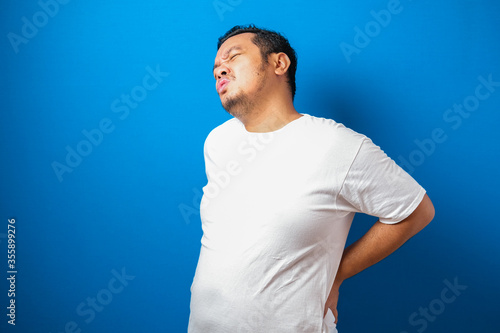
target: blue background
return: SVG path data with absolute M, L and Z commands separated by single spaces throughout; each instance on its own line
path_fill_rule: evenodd
M 436 217 L 428 227 L 386 260 L 345 282 L 341 290 L 339 332 L 498 332 L 499 267 L 498 222 L 500 87 L 480 90 L 490 94 L 463 117 L 447 112 L 454 105 L 472 101 L 481 77 L 500 82 L 500 2 L 492 0 L 401 0 L 396 12 L 381 25 L 372 15 L 390 7 L 393 1 L 216 1 L 69 1 L 65 3 L 3 0 L 0 5 L 0 109 L 1 184 L 0 197 L 0 326 L 2 332 L 186 332 L 189 311 L 190 288 L 200 248 L 199 192 L 205 184 L 203 142 L 210 130 L 231 117 L 220 106 L 211 71 L 218 37 L 234 25 L 250 23 L 284 32 L 299 55 L 296 107 L 299 112 L 331 118 L 369 137 L 401 165 L 403 158 L 413 164 L 404 168 L 426 188 L 436 208 Z M 16 327 L 7 324 L 7 218 L 16 219 Z M 348 242 L 352 242 L 369 228 L 376 218 L 360 215 L 355 218 Z M 446 280 L 466 287 L 450 304 L 440 301 Z M 103 120 L 108 133 L 96 134 L 90 147 L 83 132 L 98 129 Z M 68 147 L 86 154 L 67 167 Z M 127 106 L 120 98 L 133 92 L 138 102 Z M 129 280 L 121 284 L 113 275 L 124 270 Z M 418 310 L 431 306 L 431 319 L 426 319 Z M 94 297 L 104 305 L 95 310 L 88 304 Z M 429 143 L 435 130 L 441 131 L 440 142 Z M 341 50 L 348 44 L 358 49 L 350 55 Z M 157 81 L 146 75 L 155 70 L 161 73 Z M 53 163 L 67 166 L 58 176 Z M 427 143 L 422 149 L 415 141 Z M 359 37 L 359 29 L 369 35 Z M 143 79 L 151 89 L 144 90 Z

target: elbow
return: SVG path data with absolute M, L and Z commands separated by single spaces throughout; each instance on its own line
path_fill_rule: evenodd
M 409 223 L 406 223 L 409 229 L 409 233 L 410 237 L 418 233 L 430 223 L 433 219 L 435 215 L 435 209 L 430 199 L 426 193 L 424 197 L 415 210 L 406 220 Z
M 421 215 L 420 220 L 422 224 L 422 228 L 426 226 L 434 219 L 435 215 L 435 209 L 433 204 L 427 194 L 426 193 L 422 201 L 419 206 Z

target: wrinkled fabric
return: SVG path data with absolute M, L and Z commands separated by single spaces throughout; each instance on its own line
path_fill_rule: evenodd
M 366 136 L 357 133 L 332 120 L 304 115 L 276 131 L 268 133 L 249 133 L 240 121 L 234 118 L 214 129 L 207 137 L 204 148 L 206 171 L 208 182 L 204 188 L 200 209 L 203 233 L 199 259 L 191 289 L 190 315 L 188 333 L 287 332 L 337 333 L 331 311 L 324 317 L 324 307 L 336 274 L 354 214 L 360 212 L 376 216 L 384 223 L 396 223 L 408 217 L 422 200 L 425 190 Z

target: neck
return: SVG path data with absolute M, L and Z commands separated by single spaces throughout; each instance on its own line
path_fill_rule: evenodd
M 281 98 L 277 98 L 275 96 L 270 99 L 256 105 L 244 116 L 238 118 L 244 125 L 247 131 L 262 133 L 275 131 L 283 127 L 292 121 L 301 117 L 302 115 L 297 112 L 293 105 L 292 99 L 287 97 Z

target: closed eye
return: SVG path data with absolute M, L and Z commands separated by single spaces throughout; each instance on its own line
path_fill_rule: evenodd
M 227 61 L 231 61 L 237 56 L 241 54 L 242 53 L 236 53 L 232 55 L 231 55 L 228 60 L 224 60 Z M 218 66 L 214 66 L 213 70 L 214 78 L 217 79 L 217 77 L 215 73 L 216 73 L 215 70 L 216 70 Z

